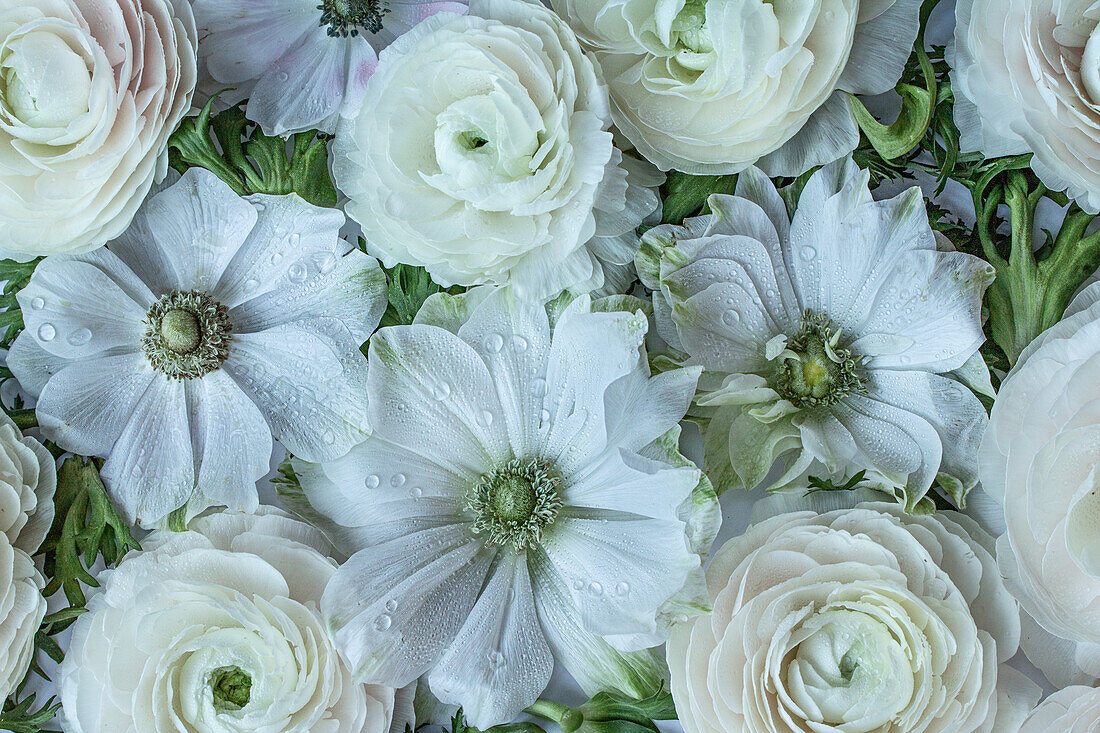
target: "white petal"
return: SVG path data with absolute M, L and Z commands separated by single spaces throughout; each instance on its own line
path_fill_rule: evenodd
M 372 429 L 390 441 L 416 452 L 430 451 L 435 461 L 451 470 L 465 474 L 482 475 L 488 468 L 511 458 L 504 426 L 501 407 L 485 363 L 467 343 L 449 332 L 432 326 L 412 325 L 381 329 L 371 340 L 368 377 L 369 407 Z
M 512 721 L 547 688 L 554 666 L 554 660 L 537 618 L 526 556 L 509 551 L 502 557 L 466 621 L 429 676 L 429 685 L 442 702 L 461 705 L 471 724 L 481 729 Z
M 347 84 L 347 51 L 349 43 L 363 43 L 362 39 L 329 37 L 323 27 L 316 27 L 302 35 L 262 76 L 253 90 L 247 109 L 249 118 L 258 122 L 268 135 L 281 135 L 315 129 L 328 133 L 334 132 Z
M 115 347 L 138 351 L 145 328 L 142 323 L 146 309 L 137 303 L 110 277 L 96 266 L 62 256 L 48 258 L 39 264 L 28 286 L 16 295 L 23 313 L 26 333 L 34 337 L 40 347 L 51 353 L 64 358 L 87 357 Z
M 885 93 L 894 89 L 908 60 L 918 33 L 921 0 L 896 0 L 874 17 L 864 22 L 863 17 L 857 28 L 847 64 L 838 83 L 838 88 L 851 93 L 872 95 Z M 860 11 L 865 11 L 861 2 Z
M 610 384 L 605 394 L 605 403 L 608 445 L 638 451 L 676 426 L 686 413 L 693 397 L 701 368 L 673 369 L 650 377 L 639 369 Z
M 365 437 L 368 426 L 366 414 L 366 365 L 351 335 L 343 325 L 333 319 L 317 319 L 310 332 L 294 326 L 279 326 L 261 332 L 234 335 L 229 357 L 222 366 L 264 414 L 274 436 L 294 455 L 311 462 L 334 459 L 344 454 Z
M 502 408 L 513 453 L 517 456 L 530 456 L 535 446 L 544 400 L 547 390 L 546 371 L 550 345 L 549 323 L 545 309 L 539 304 L 530 304 L 518 300 L 508 290 L 494 290 L 471 314 L 458 333 L 485 361 Z
M 586 467 L 579 473 L 569 477 L 563 493 L 563 500 L 567 506 L 600 509 L 665 520 L 677 520 L 679 506 L 689 496 L 699 480 L 700 474 L 696 468 L 676 468 L 620 450 L 609 450 L 598 462 Z
M 204 32 L 201 51 L 211 75 L 220 83 L 233 83 L 256 79 L 269 68 L 302 34 L 316 25 L 318 12 L 306 2 L 267 0 L 194 0 L 193 5 L 196 23 Z
M 580 610 L 580 618 L 586 630 L 603 635 L 650 633 L 656 631 L 656 610 L 683 586 L 691 570 L 700 566 L 699 557 L 688 552 L 683 522 L 635 518 L 628 519 L 597 512 L 588 519 L 583 511 L 569 508 L 562 510 L 551 531 L 544 535 L 541 549 L 552 562 L 563 587 L 568 589 L 574 602 Z
M 6 356 L 5 363 L 11 369 L 21 388 L 36 398 L 42 391 L 51 377 L 67 365 L 70 361 L 52 354 L 42 348 L 32 334 L 23 331 L 16 339 Z
M 358 551 L 337 571 L 323 596 L 321 607 L 339 647 L 358 681 L 402 687 L 429 670 L 461 627 L 473 607 L 492 559 L 491 552 L 481 551 L 480 544 L 471 540 L 467 525 L 447 525 L 414 533 Z
M 199 379 L 186 382 L 198 479 L 197 487 L 209 501 L 237 510 L 255 511 L 259 505 L 256 484 L 268 471 L 272 448 L 271 434 L 263 416 L 252 401 L 247 398 L 227 374 L 219 369 Z
M 169 379 L 158 374 L 151 381 L 145 393 L 133 408 L 128 420 L 101 471 L 105 484 L 129 521 L 139 521 L 147 527 L 184 504 L 192 495 L 195 485 L 194 463 L 183 382 Z
M 834 162 L 851 153 L 859 143 L 859 130 L 848 107 L 846 95 L 835 91 L 808 119 L 798 132 L 777 150 L 761 158 L 757 163 L 758 167 L 772 177 L 796 177 L 815 167 Z
M 81 455 L 106 456 L 131 418 L 138 403 L 154 378 L 155 372 L 142 353 L 132 353 L 71 363 L 52 376 L 40 394 L 36 409 L 39 422 L 44 434 L 65 449 Z
M 357 345 L 365 343 L 378 324 L 387 306 L 387 280 L 377 261 L 354 248 L 338 259 L 328 252 L 322 261 L 302 270 L 292 270 L 288 281 L 231 309 L 230 317 L 235 333 L 250 333 L 292 323 L 310 330 L 310 322 L 317 318 L 335 318 L 348 328 Z

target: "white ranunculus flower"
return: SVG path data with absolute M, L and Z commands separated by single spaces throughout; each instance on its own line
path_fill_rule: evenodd
M 1040 335 L 1026 348 L 1000 388 L 980 450 L 979 461 L 983 489 L 1003 504 L 1006 532 L 998 540 L 998 558 L 1008 586 L 1034 621 L 1058 640 L 1036 633 L 1031 644 L 1026 636 L 1022 649 L 1058 685 L 1100 677 L 1100 378 L 1100 284 L 1093 284 L 1077 296 L 1060 322 Z
M 674 628 L 668 646 L 672 693 L 686 733 L 1014 733 L 1040 692 L 1036 685 L 1002 663 L 1014 655 L 1021 634 L 1016 604 L 1001 582 L 993 555 L 993 539 L 968 517 L 948 510 L 921 517 L 908 515 L 896 504 L 868 502 L 851 508 L 858 499 L 844 493 L 798 498 L 774 496 L 757 505 L 754 518 L 766 517 L 717 551 L 706 573 L 714 611 Z
M 46 613 L 47 603 L 41 592 L 45 585 L 44 579 L 27 552 L 13 545 L 6 534 L 0 532 L 0 704 L 12 693 L 27 674 L 34 655 L 34 637 Z
M 474 0 L 466 17 L 444 12 L 423 22 L 383 51 L 377 71 L 369 80 L 361 108 L 338 128 L 334 172 L 337 184 L 348 197 L 347 212 L 361 224 L 370 251 L 390 266 L 398 262 L 425 266 L 436 281 L 446 285 L 511 284 L 523 298 L 547 300 L 566 288 L 578 292 L 624 288 L 637 243 L 634 229 L 660 207 L 654 188 L 663 179 L 652 167 L 613 148 L 606 87 L 591 60 L 584 55 L 572 31 L 546 7 L 524 0 Z
M 199 56 L 213 80 L 222 86 L 232 85 L 248 97 L 247 115 L 271 135 L 285 135 L 315 128 L 332 134 L 342 113 L 358 107 L 367 81 L 378 63 L 377 52 L 425 18 L 440 11 L 465 12 L 465 2 L 454 0 L 323 0 L 192 0 L 200 37 Z
M 130 731 L 173 733 L 382 733 L 403 731 L 409 711 L 394 688 L 356 684 L 333 645 L 317 607 L 326 583 L 336 571 L 331 547 L 320 532 L 267 506 L 257 515 L 222 513 L 196 518 L 186 532 L 157 531 L 143 541 L 144 552 L 129 555 L 113 570 L 100 574 L 101 587 L 89 596 L 87 613 L 78 618 L 58 681 L 65 730 L 71 733 L 119 733 Z
M 982 294 L 994 276 L 991 265 L 963 252 L 938 252 L 918 187 L 890 200 L 875 202 L 867 189 L 868 175 L 849 159 L 828 166 L 813 175 L 803 190 L 792 219 L 772 182 L 754 167 L 739 175 L 735 196 L 710 196 L 711 215 L 688 220 L 684 227 L 661 226 L 645 233 L 637 265 L 644 282 L 653 290 L 658 331 L 687 364 L 705 368 L 692 412 L 704 429 L 706 473 L 721 491 L 732 486 L 751 488 L 763 481 L 778 458 L 783 468 L 769 488 L 797 487 L 809 475 L 849 477 L 863 470 L 867 481 L 901 495 L 909 508 L 931 508 L 926 494 L 935 479 L 958 500 L 976 483 L 976 452 L 986 421 L 985 409 L 969 389 L 943 374 L 964 366 L 984 340 L 980 318 Z
M 36 553 L 51 528 L 54 516 L 53 499 L 57 484 L 56 464 L 52 455 L 38 440 L 24 435 L 7 415 L 0 411 L 0 532 L 6 535 L 9 543 L 29 554 Z
M 197 168 L 147 202 L 128 231 L 105 248 L 86 255 L 49 257 L 39 264 L 28 286 L 18 294 L 26 326 L 12 347 L 7 363 L 24 388 L 38 398 L 36 410 L 43 434 L 68 451 L 107 458 L 101 472 L 108 489 L 127 517 L 149 527 L 186 503 L 188 518 L 213 504 L 248 510 L 259 504 L 255 482 L 269 471 L 273 434 L 292 454 L 315 460 L 335 459 L 363 438 L 366 428 L 363 381 L 367 365 L 359 348 L 375 328 L 386 306 L 386 280 L 376 262 L 338 237 L 345 218 L 339 211 L 314 207 L 294 195 L 240 198 L 210 172 Z
M 53 253 L 75 253 L 93 250 L 124 231 L 153 184 L 167 173 L 166 141 L 189 108 L 196 81 L 196 29 L 188 0 L 0 0 L 0 254 L 22 260 Z
M 1029 715 L 1018 733 L 1097 733 L 1100 729 L 1100 689 L 1078 685 L 1057 691 L 1047 698 Z
M 1100 8 L 1094 0 L 957 0 L 955 38 L 948 59 L 952 67 L 951 77 L 961 149 L 995 157 L 1033 152 L 1032 167 L 1048 189 L 1065 192 L 1091 213 L 1100 210 Z
M 856 148 L 860 135 L 847 103 L 846 94 L 878 94 L 895 88 L 918 33 L 919 0 L 588 0 L 553 0 L 553 4 L 598 60 L 609 86 L 615 126 L 656 166 L 700 174 L 732 174 L 755 164 L 774 176 L 797 176 L 815 166 L 839 159 Z
M 651 378 L 642 344 L 648 323 L 642 313 L 594 312 L 587 295 L 573 301 L 552 326 L 543 306 L 524 304 L 506 290 L 480 288 L 460 297 L 433 295 L 412 325 L 382 329 L 371 339 L 368 410 L 375 432 L 342 460 L 318 465 L 297 464 L 301 485 L 314 510 L 327 517 L 336 542 L 353 554 L 328 586 L 321 604 L 344 657 L 360 680 L 401 687 L 426 674 L 432 692 L 445 703 L 459 704 L 478 729 L 510 721 L 545 690 L 557 657 L 588 692 L 611 688 L 633 695 L 653 694 L 660 685 L 659 661 L 648 648 L 661 644 L 673 619 L 705 611 L 701 558 L 716 534 L 720 514 L 712 488 L 677 450 L 678 423 L 689 403 L 700 370 L 680 368 Z

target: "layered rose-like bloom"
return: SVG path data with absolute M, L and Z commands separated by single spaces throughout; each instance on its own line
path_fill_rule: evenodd
M 248 99 L 247 115 L 271 135 L 284 135 L 317 128 L 331 134 L 345 109 L 357 109 L 367 80 L 374 71 L 378 61 L 377 52 L 425 18 L 440 11 L 463 12 L 466 3 L 455 0 L 251 0 L 192 0 L 200 37 L 199 56 L 213 80 L 223 85 L 246 88 Z
M 46 257 L 18 297 L 26 326 L 8 354 L 8 364 L 24 389 L 37 397 L 36 412 L 44 435 L 76 454 L 106 457 L 101 474 L 111 495 L 129 519 L 150 527 L 185 504 L 187 518 L 213 504 L 251 511 L 258 505 L 256 481 L 269 471 L 273 435 L 295 455 L 324 461 L 345 454 L 366 432 L 362 385 L 367 364 L 359 348 L 375 328 L 386 306 L 386 280 L 377 263 L 338 236 L 345 219 L 339 211 L 312 206 L 295 195 L 240 198 L 213 173 L 194 167 L 178 182 L 149 200 L 125 234 L 101 250 L 83 255 Z
M 56 487 L 56 471 L 53 457 L 37 440 L 23 435 L 7 415 L 0 411 L 0 700 L 6 699 L 26 675 L 32 661 L 35 635 L 47 610 L 46 601 L 40 593 L 46 583 L 30 556 L 38 550 L 50 528 L 54 514 L 53 497 Z
M 1100 210 L 1100 8 L 1093 0 L 957 0 L 955 42 L 948 59 L 952 67 L 951 80 L 955 98 L 955 118 L 960 131 L 960 144 L 963 151 L 979 151 L 988 158 L 1033 152 L 1032 167 L 1048 189 L 1066 192 L 1088 211 Z
M 1043 701 L 1025 721 L 1018 733 L 1051 733 L 1055 731 L 1062 733 L 1096 733 L 1100 728 L 1100 689 L 1078 685 L 1059 690 Z
M 1100 283 L 1089 286 L 1072 301 L 1063 319 L 1028 345 L 1002 385 L 980 450 L 980 469 L 983 488 L 1003 505 L 1006 531 L 998 540 L 998 559 L 1010 590 L 1037 625 L 1059 639 L 1046 638 L 1039 632 L 1022 644 L 1025 654 L 1057 684 L 1100 677 L 1100 378 Z
M 327 588 L 321 604 L 339 647 L 360 680 L 401 687 L 426 674 L 431 691 L 445 703 L 461 705 L 472 724 L 482 729 L 512 720 L 547 687 L 557 657 L 589 694 L 608 688 L 635 696 L 653 694 L 662 684 L 658 661 L 648 649 L 662 643 L 672 620 L 706 608 L 701 561 L 717 531 L 719 512 L 713 489 L 677 450 L 678 423 L 691 399 L 699 369 L 679 369 L 651 378 L 642 344 L 648 322 L 640 312 L 595 312 L 587 296 L 579 297 L 551 324 L 544 306 L 522 303 L 506 290 L 481 288 L 458 298 L 440 294 L 426 301 L 414 325 L 383 328 L 371 339 L 368 407 L 374 433 L 342 460 L 318 465 L 295 464 L 303 491 L 325 527 L 351 555 Z
M 898 505 L 870 502 L 851 508 L 852 496 L 814 496 L 800 501 L 777 495 L 756 506 L 758 515 L 804 506 L 826 510 L 784 512 L 761 520 L 717 551 L 706 573 L 714 611 L 674 628 L 667 649 L 676 709 L 687 733 L 1013 733 L 1040 693 L 1038 687 L 1003 663 L 1016 652 L 1020 631 L 1016 604 L 1001 582 L 992 552 L 994 540 L 967 516 L 947 511 L 921 517 L 905 514 Z
M 591 60 L 584 55 L 573 33 L 555 14 L 537 3 L 520 0 L 474 0 L 466 17 L 444 12 L 423 22 L 384 51 L 357 114 L 340 125 L 335 144 L 334 172 L 338 186 L 349 198 L 347 213 L 361 224 L 370 251 L 390 266 L 398 262 L 425 266 L 435 280 L 446 285 L 511 284 L 522 297 L 546 300 L 566 288 L 578 292 L 624 288 L 632 280 L 629 267 L 637 247 L 636 227 L 660 206 L 653 188 L 663 179 L 652 167 L 613 148 L 606 88 Z
M 87 613 L 78 618 L 58 681 L 65 730 L 71 733 L 118 733 L 129 731 L 200 733 L 386 733 L 403 731 L 409 712 L 395 697 L 394 688 L 356 684 L 333 646 L 317 607 L 324 587 L 336 570 L 331 547 L 320 533 L 274 509 L 263 508 L 258 515 L 221 513 L 195 519 L 186 532 L 158 531 L 142 541 L 145 551 L 127 556 L 116 569 L 100 574 L 101 587 L 89 596 Z
M 917 187 L 887 201 L 873 201 L 867 188 L 868 174 L 849 160 L 826 166 L 807 182 L 792 220 L 773 183 L 754 167 L 739 176 L 735 196 L 713 195 L 709 200 L 711 215 L 688 220 L 683 227 L 660 226 L 645 233 L 637 264 L 644 283 L 653 289 L 657 328 L 680 362 L 704 367 L 692 415 L 701 422 L 705 444 L 705 469 L 720 491 L 733 486 L 752 488 L 763 481 L 778 458 L 783 467 L 769 488 L 799 487 L 808 475 L 849 477 L 862 471 L 866 481 L 899 495 L 909 508 L 932 508 L 926 494 L 934 479 L 959 501 L 976 482 L 976 452 L 986 420 L 985 408 L 965 385 L 943 374 L 966 365 L 984 340 L 980 318 L 981 296 L 994 275 L 991 265 L 963 252 L 939 252 Z
M 189 108 L 196 80 L 196 29 L 188 0 L 0 0 L 0 254 L 22 260 L 58 252 L 75 253 L 93 250 L 124 231 L 153 184 L 167 172 L 166 141 Z
M 608 82 L 615 125 L 645 157 L 662 169 L 673 168 L 691 173 L 722 174 L 740 172 L 754 163 L 773 176 L 797 176 L 815 166 L 839 159 L 856 148 L 860 135 L 845 94 L 877 94 L 893 89 L 910 54 L 918 29 L 919 0 L 741 0 L 734 2 L 714 0 L 553 0 L 553 4 L 597 59 Z

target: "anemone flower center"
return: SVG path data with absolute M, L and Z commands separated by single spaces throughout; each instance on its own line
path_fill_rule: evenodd
M 176 291 L 163 296 L 148 310 L 145 321 L 146 332 L 142 339 L 143 350 L 153 367 L 172 379 L 190 379 L 199 378 L 220 367 L 228 356 L 232 329 L 226 308 L 205 294 L 194 291 L 182 292 Z
M 362 29 L 376 35 L 383 27 L 382 18 L 390 11 L 384 0 L 324 0 L 317 8 L 322 11 L 320 26 L 328 26 L 327 33 L 330 37 L 356 37 Z
M 806 311 L 798 331 L 787 340 L 786 347 L 778 357 L 779 363 L 775 379 L 775 389 L 781 396 L 800 407 L 834 404 L 850 393 L 864 391 L 863 381 L 858 373 L 860 361 L 849 349 L 840 348 L 841 330 L 833 328 L 828 318 L 821 314 Z
M 216 710 L 239 710 L 249 704 L 252 679 L 250 674 L 235 666 L 218 668 L 211 674 L 210 685 L 213 695 L 213 703 Z
M 486 534 L 488 543 L 502 545 L 510 542 L 518 551 L 538 544 L 545 528 L 553 523 L 562 504 L 559 495 L 560 479 L 550 471 L 548 467 L 538 461 L 514 459 L 486 474 L 472 487 L 468 495 L 467 508 L 477 516 L 471 530 L 476 534 Z

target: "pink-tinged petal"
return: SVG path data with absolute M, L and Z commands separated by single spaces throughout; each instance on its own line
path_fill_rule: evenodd
M 356 114 L 361 106 L 368 82 L 378 65 L 378 57 L 374 48 L 367 43 L 356 43 L 349 49 L 347 64 L 347 82 L 341 116 L 350 117 Z

